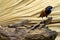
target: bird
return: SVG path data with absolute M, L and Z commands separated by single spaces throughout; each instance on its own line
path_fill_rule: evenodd
M 51 6 L 47 6 L 44 11 L 43 9 L 40 13 L 41 13 L 39 17 L 43 17 L 41 18 L 46 17 L 53 11 L 53 7 Z

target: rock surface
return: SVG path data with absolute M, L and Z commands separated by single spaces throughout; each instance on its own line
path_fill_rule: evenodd
M 55 31 L 50 30 L 48 27 L 45 26 L 50 23 L 52 19 L 53 18 L 47 18 L 49 19 L 36 23 L 37 24 L 30 26 L 32 27 L 26 28 L 28 27 L 24 28 L 18 28 L 18 26 L 17 28 L 18 24 L 15 29 L 15 26 L 14 28 L 4 27 L 0 27 L 0 38 L 3 40 L 55 40 L 56 36 L 57 36 L 57 32 Z

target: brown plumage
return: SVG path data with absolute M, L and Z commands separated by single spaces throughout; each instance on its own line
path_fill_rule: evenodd
M 44 11 L 46 10 L 42 10 L 40 16 L 41 17 L 45 17 L 47 15 Z

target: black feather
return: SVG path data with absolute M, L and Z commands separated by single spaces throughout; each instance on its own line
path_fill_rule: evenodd
M 49 6 L 45 8 L 45 12 L 46 14 L 50 14 L 52 11 L 50 10 L 54 7 L 51 6 Z

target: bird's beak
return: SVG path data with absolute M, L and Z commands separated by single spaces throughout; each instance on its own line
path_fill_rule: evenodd
M 51 9 L 51 11 L 54 11 L 54 9 Z

